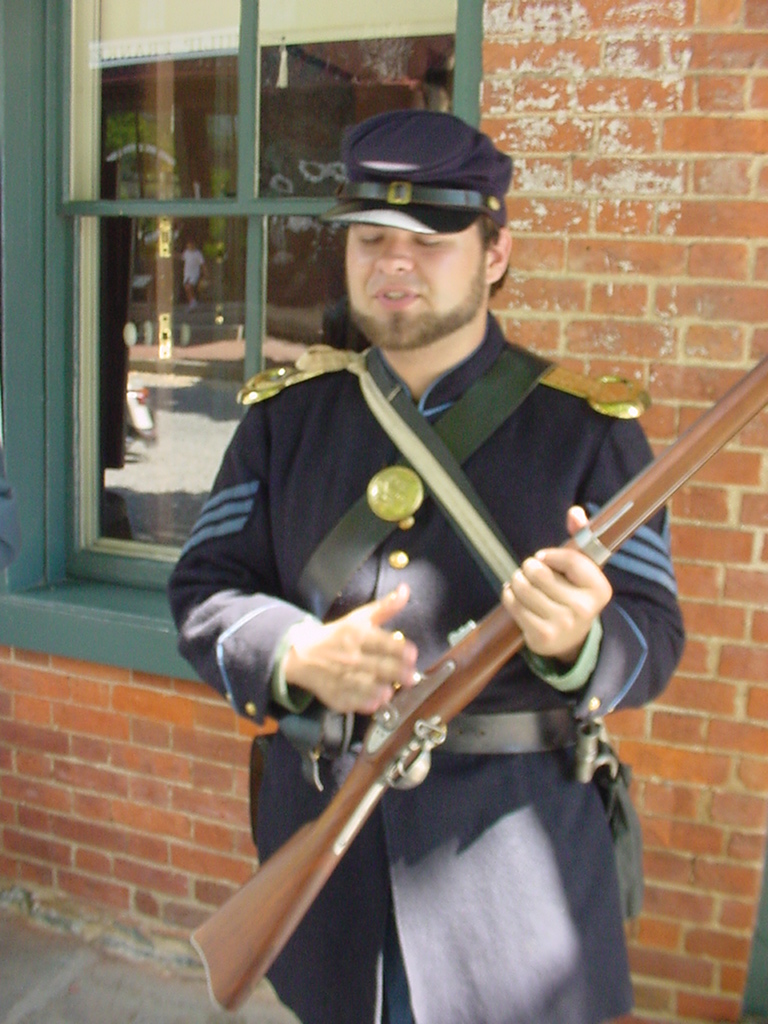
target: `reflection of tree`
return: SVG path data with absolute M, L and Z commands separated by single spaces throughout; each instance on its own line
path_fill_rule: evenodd
M 371 70 L 375 78 L 381 81 L 398 81 L 408 77 L 409 62 L 413 48 L 413 40 L 408 38 L 395 38 L 366 39 L 359 41 L 362 68 Z
M 171 181 L 174 194 L 178 191 L 178 179 L 176 171 L 176 159 L 170 150 L 157 145 L 157 119 L 137 111 L 109 114 L 105 119 L 104 144 L 106 164 L 116 164 L 115 182 L 116 194 L 113 198 L 143 198 L 156 194 L 160 178 Z
M 105 68 L 102 75 L 102 160 L 118 164 L 118 194 L 104 194 L 104 198 L 203 196 L 231 195 L 236 176 L 237 57 L 162 60 Z
M 341 86 L 345 84 L 383 84 L 406 80 L 424 80 L 425 74 L 438 69 L 449 69 L 452 65 L 455 37 L 451 35 L 438 35 L 426 37 L 393 38 L 335 41 L 287 46 L 289 89 L 304 85 L 319 86 Z M 269 46 L 261 49 L 261 90 L 276 87 L 280 62 L 280 46 Z
M 213 197 L 226 197 L 230 192 L 232 184 L 232 173 L 229 167 L 223 166 L 216 166 L 211 169 L 211 188 Z
M 144 119 L 133 111 L 125 111 L 125 112 L 111 113 L 106 118 L 104 133 L 104 147 L 107 158 L 112 154 L 118 151 L 124 151 L 131 145 L 139 145 L 142 140 L 140 136 L 140 122 Z M 145 128 L 144 139 L 149 140 L 149 133 Z

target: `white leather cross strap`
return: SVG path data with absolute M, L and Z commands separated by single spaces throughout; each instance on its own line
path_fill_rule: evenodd
M 451 517 L 471 541 L 480 556 L 491 569 L 501 586 L 509 580 L 517 567 L 517 563 L 470 501 L 445 470 L 438 459 L 413 431 L 393 407 L 389 398 L 382 393 L 363 360 L 350 360 L 346 368 L 358 376 L 362 393 L 371 411 L 382 427 L 424 480 L 445 509 L 450 511 Z

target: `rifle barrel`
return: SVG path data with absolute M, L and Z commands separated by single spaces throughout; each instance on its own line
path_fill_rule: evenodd
M 399 690 L 390 703 L 394 713 L 391 726 L 383 742 L 379 731 L 376 744 L 369 742 L 379 725 L 370 726 L 351 773 L 317 820 L 304 825 L 258 869 L 254 876 L 195 931 L 191 939 L 204 964 L 212 1001 L 225 1008 L 235 1008 L 276 959 L 354 838 L 390 784 L 388 771 L 409 748 L 416 720 L 436 718 L 446 724 L 477 696 L 498 671 L 523 645 L 521 632 L 501 605 L 494 607 L 478 625 L 428 669 L 418 687 Z M 591 518 L 587 527 L 571 540 L 601 565 L 610 553 L 663 506 L 671 495 L 768 403 L 768 359 L 767 355 L 677 440 Z

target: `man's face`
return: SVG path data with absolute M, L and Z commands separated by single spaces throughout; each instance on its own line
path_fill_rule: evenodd
M 488 290 L 488 260 L 477 223 L 456 234 L 423 234 L 377 225 L 351 224 L 348 231 L 346 258 L 347 286 L 352 319 L 372 344 L 386 350 L 416 349 L 462 331 L 475 331 L 480 324 L 484 330 Z

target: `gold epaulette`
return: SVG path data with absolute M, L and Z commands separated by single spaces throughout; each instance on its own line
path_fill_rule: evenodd
M 605 376 L 594 379 L 554 364 L 540 379 L 540 383 L 586 400 L 592 408 L 601 414 L 624 419 L 637 418 L 650 407 L 650 399 L 646 391 L 637 383 L 615 376 Z M 363 360 L 364 354 L 317 344 L 307 349 L 295 363 L 271 367 L 251 377 L 238 392 L 237 401 L 246 406 L 263 401 L 276 395 L 287 387 L 316 377 L 326 373 L 349 369 Z
M 651 402 L 649 395 L 638 383 L 616 376 L 605 376 L 593 379 L 555 364 L 540 380 L 540 383 L 575 396 L 585 399 L 594 410 L 604 415 L 625 419 L 639 418 L 650 406 Z
M 330 346 L 316 345 L 308 348 L 294 363 L 271 367 L 251 377 L 238 392 L 236 401 L 245 406 L 263 401 L 276 395 L 287 387 L 316 377 L 326 373 L 349 369 L 353 363 L 359 363 L 362 357 L 360 353 L 349 350 L 336 349 Z

